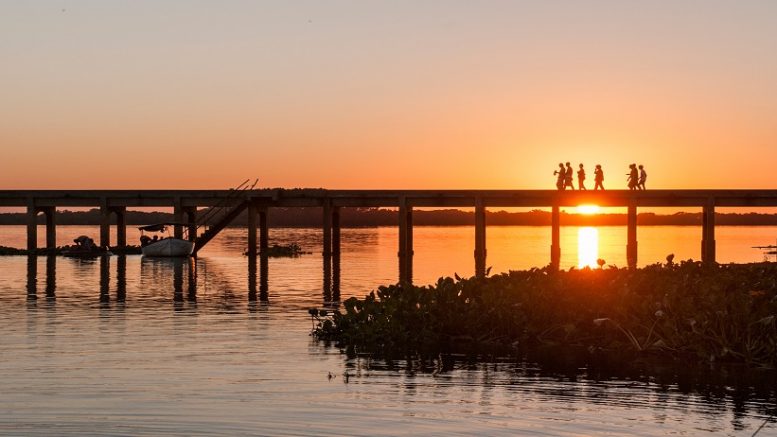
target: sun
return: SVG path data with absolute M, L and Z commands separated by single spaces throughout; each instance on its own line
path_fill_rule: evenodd
M 590 204 L 586 204 L 584 205 L 578 205 L 577 207 L 577 211 L 579 214 L 590 215 L 596 214 L 600 212 L 600 207 L 597 205 Z

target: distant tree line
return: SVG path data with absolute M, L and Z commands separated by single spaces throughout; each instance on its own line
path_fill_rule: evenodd
M 383 208 L 341 208 L 340 216 L 341 227 L 360 227 L 393 226 L 398 222 L 397 211 Z M 272 227 L 318 227 L 322 223 L 322 208 L 271 208 L 268 217 L 268 224 Z M 417 226 L 446 226 L 475 225 L 474 212 L 451 209 L 443 210 L 414 210 L 413 215 L 413 223 Z M 536 226 L 546 226 L 551 224 L 551 215 L 549 211 L 533 210 L 528 212 L 486 211 L 486 220 L 489 226 L 515 225 Z M 679 212 L 674 214 L 639 213 L 637 219 L 639 225 L 699 226 L 702 222 L 702 213 Z M 716 213 L 716 225 L 741 226 L 768 226 L 777 225 L 777 214 L 749 213 Z M 626 214 L 602 214 L 586 215 L 561 212 L 561 225 L 582 226 L 626 225 Z M 56 211 L 56 223 L 64 225 L 97 225 L 101 222 L 98 208 L 87 211 Z M 173 221 L 172 213 L 135 211 L 127 210 L 125 222 L 129 225 L 142 225 Z M 2 213 L 0 217 L 0 225 L 26 225 L 26 213 Z M 244 213 L 233 222 L 233 226 L 246 226 L 248 215 Z M 41 213 L 37 218 L 39 224 L 45 223 L 45 218 Z M 115 224 L 115 215 L 111 215 L 111 222 Z M 200 214 L 204 214 L 205 210 L 200 210 Z

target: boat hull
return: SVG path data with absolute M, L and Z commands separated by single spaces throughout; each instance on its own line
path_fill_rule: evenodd
M 153 257 L 187 257 L 192 254 L 194 246 L 194 242 L 176 238 L 167 238 L 148 244 L 141 249 L 144 256 Z

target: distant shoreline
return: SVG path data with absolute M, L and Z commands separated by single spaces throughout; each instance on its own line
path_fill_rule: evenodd
M 383 208 L 342 208 L 340 214 L 340 227 L 349 228 L 391 226 L 396 226 L 398 222 L 397 211 Z M 268 226 L 273 227 L 292 227 L 303 228 L 320 227 L 322 222 L 321 208 L 271 208 L 268 214 Z M 454 209 L 442 209 L 440 210 L 417 210 L 413 212 L 413 226 L 470 226 L 475 224 L 474 212 Z M 486 211 L 486 222 L 488 226 L 551 226 L 551 215 L 549 211 L 533 210 L 526 212 Z M 673 214 L 640 213 L 637 217 L 637 225 L 642 226 L 702 226 L 702 212 L 694 213 L 680 212 Z M 626 214 L 602 214 L 586 215 L 569 213 L 561 211 L 561 226 L 625 226 L 627 219 Z M 715 213 L 716 226 L 777 226 L 777 214 L 751 213 Z M 55 218 L 57 225 L 99 225 L 101 220 L 99 210 L 93 209 L 88 211 L 57 211 Z M 131 226 L 173 221 L 173 214 L 165 212 L 146 212 L 129 210 L 126 214 L 126 223 Z M 27 213 L 0 213 L 0 225 L 27 225 Z M 235 219 L 231 226 L 246 226 L 248 217 L 244 214 Z M 38 224 L 45 224 L 45 218 L 42 214 L 38 216 Z M 115 223 L 114 216 L 111 224 Z

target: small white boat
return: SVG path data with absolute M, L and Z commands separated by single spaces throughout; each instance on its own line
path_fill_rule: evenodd
M 153 257 L 186 257 L 191 256 L 194 248 L 194 242 L 184 239 L 167 236 L 160 238 L 156 235 L 152 238 L 148 237 L 144 232 L 159 232 L 163 233 L 167 232 L 169 226 L 179 225 L 184 226 L 184 224 L 168 223 L 157 224 L 139 227 L 141 231 L 141 251 L 144 256 Z

